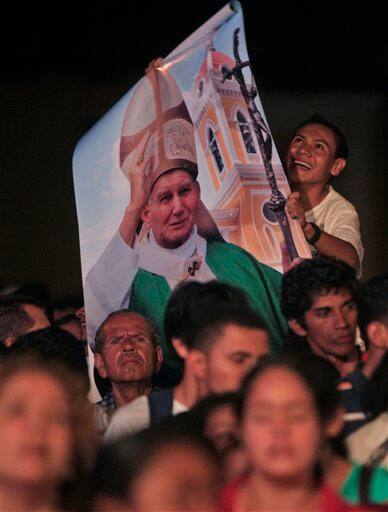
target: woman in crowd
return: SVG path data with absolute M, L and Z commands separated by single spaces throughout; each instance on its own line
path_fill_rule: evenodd
M 266 357 L 262 359 L 257 367 L 247 378 L 243 386 L 240 416 L 242 442 L 245 448 L 250 470 L 243 476 L 229 483 L 221 493 L 220 508 L 224 511 L 327 511 L 335 511 L 358 510 L 342 501 L 331 488 L 324 484 L 321 464 L 327 439 L 337 436 L 342 427 L 342 413 L 330 363 L 313 357 L 283 357 L 276 358 Z
M 83 391 L 83 383 L 79 377 L 55 362 L 48 364 L 37 356 L 19 354 L 17 358 L 10 356 L 3 358 L 0 363 L 1 415 L 0 438 L 7 441 L 1 445 L 0 465 L 1 499 L 0 510 L 8 511 L 79 511 L 84 509 L 83 503 L 87 495 L 87 480 L 93 460 L 95 441 L 91 409 Z

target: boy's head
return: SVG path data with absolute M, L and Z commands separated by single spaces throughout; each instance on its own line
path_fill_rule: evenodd
M 373 278 L 363 285 L 359 294 L 359 325 L 363 339 L 368 342 L 371 341 L 382 348 L 388 349 L 388 273 Z
M 318 114 L 315 114 L 303 122 L 295 131 L 287 151 L 287 155 L 286 164 L 288 177 L 291 183 L 320 184 L 326 184 L 333 176 L 337 176 L 345 167 L 348 154 L 348 147 L 344 136 L 340 130 L 334 125 Z
M 320 355 L 324 354 L 345 360 L 356 352 L 355 339 L 357 323 L 357 310 L 355 301 L 358 285 L 354 270 L 346 263 L 334 258 L 324 257 L 304 261 L 284 275 L 282 283 L 281 302 L 282 311 L 294 333 L 307 339 L 312 351 Z
M 209 392 L 218 393 L 237 390 L 243 378 L 256 363 L 259 357 L 269 351 L 268 333 L 263 322 L 251 308 L 244 294 L 231 286 L 219 282 L 201 283 L 191 282 L 180 286 L 171 296 L 167 307 L 165 319 L 165 330 L 167 339 L 185 362 L 185 372 L 190 371 L 194 377 L 202 381 Z

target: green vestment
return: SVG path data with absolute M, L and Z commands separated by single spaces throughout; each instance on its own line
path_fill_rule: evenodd
M 215 241 L 207 243 L 206 262 L 218 280 L 242 289 L 246 292 L 253 308 L 260 316 L 265 323 L 269 332 L 271 353 L 280 353 L 283 339 L 287 329 L 287 324 L 280 311 L 280 291 L 282 274 L 264 264 L 259 262 L 245 250 L 233 244 Z M 129 305 L 129 309 L 149 318 L 159 330 L 165 361 L 164 375 L 168 372 L 181 373 L 180 365 L 168 349 L 164 339 L 163 319 L 167 302 L 171 293 L 170 286 L 164 277 L 139 268 L 131 288 L 131 297 Z

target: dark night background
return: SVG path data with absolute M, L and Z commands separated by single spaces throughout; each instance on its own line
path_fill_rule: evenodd
M 28 7 L 15 3 L 12 12 L 2 16 L 0 81 L 1 125 L 1 264 L 0 285 L 42 282 L 53 299 L 59 300 L 82 294 L 78 235 L 72 177 L 72 153 L 79 138 L 141 77 L 148 62 L 157 56 L 164 56 L 226 3 L 222 1 L 187 1 L 123 2 L 113 0 L 109 2 L 51 3 L 49 7 L 34 3 Z M 300 121 L 317 111 L 340 126 L 347 136 L 351 152 L 347 167 L 334 186 L 358 208 L 366 254 L 364 262 L 364 278 L 386 270 L 387 243 L 386 186 L 388 151 L 387 53 L 388 43 L 385 16 L 370 2 L 360 5 L 337 2 L 319 2 L 271 3 L 243 0 L 248 50 L 262 102 L 278 149 L 283 152 L 290 133 Z

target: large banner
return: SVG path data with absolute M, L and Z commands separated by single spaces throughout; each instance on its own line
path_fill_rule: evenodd
M 312 257 L 298 224 L 286 215 L 284 205 L 290 189 L 264 113 L 251 70 L 245 40 L 242 10 L 238 1 L 226 6 L 167 56 L 150 64 L 145 75 L 78 143 L 74 156 L 74 179 L 76 196 L 87 321 L 90 340 L 99 325 L 112 310 L 130 306 L 130 289 L 133 284 L 132 268 L 139 268 L 139 250 L 145 271 L 157 274 L 158 264 L 165 265 L 170 287 L 188 276 L 195 278 L 201 262 L 198 247 L 187 260 L 187 266 L 178 269 L 173 256 L 168 265 L 148 249 L 152 244 L 185 250 L 188 243 L 185 234 L 188 228 L 192 229 L 190 215 L 195 216 L 196 232 L 204 240 L 222 239 L 245 249 L 257 260 L 283 273 L 296 259 Z M 155 181 L 162 190 L 170 175 L 174 186 L 173 174 L 164 173 L 172 169 L 183 169 L 199 181 L 201 201 L 197 211 L 192 212 L 185 202 L 186 189 L 168 190 L 170 197 L 159 195 L 150 203 L 160 205 L 158 216 L 147 206 Z M 163 226 L 167 203 L 174 200 L 175 196 L 185 205 L 177 204 L 174 220 Z M 208 273 L 208 278 L 214 277 L 214 271 Z M 148 239 L 147 249 L 141 244 Z

